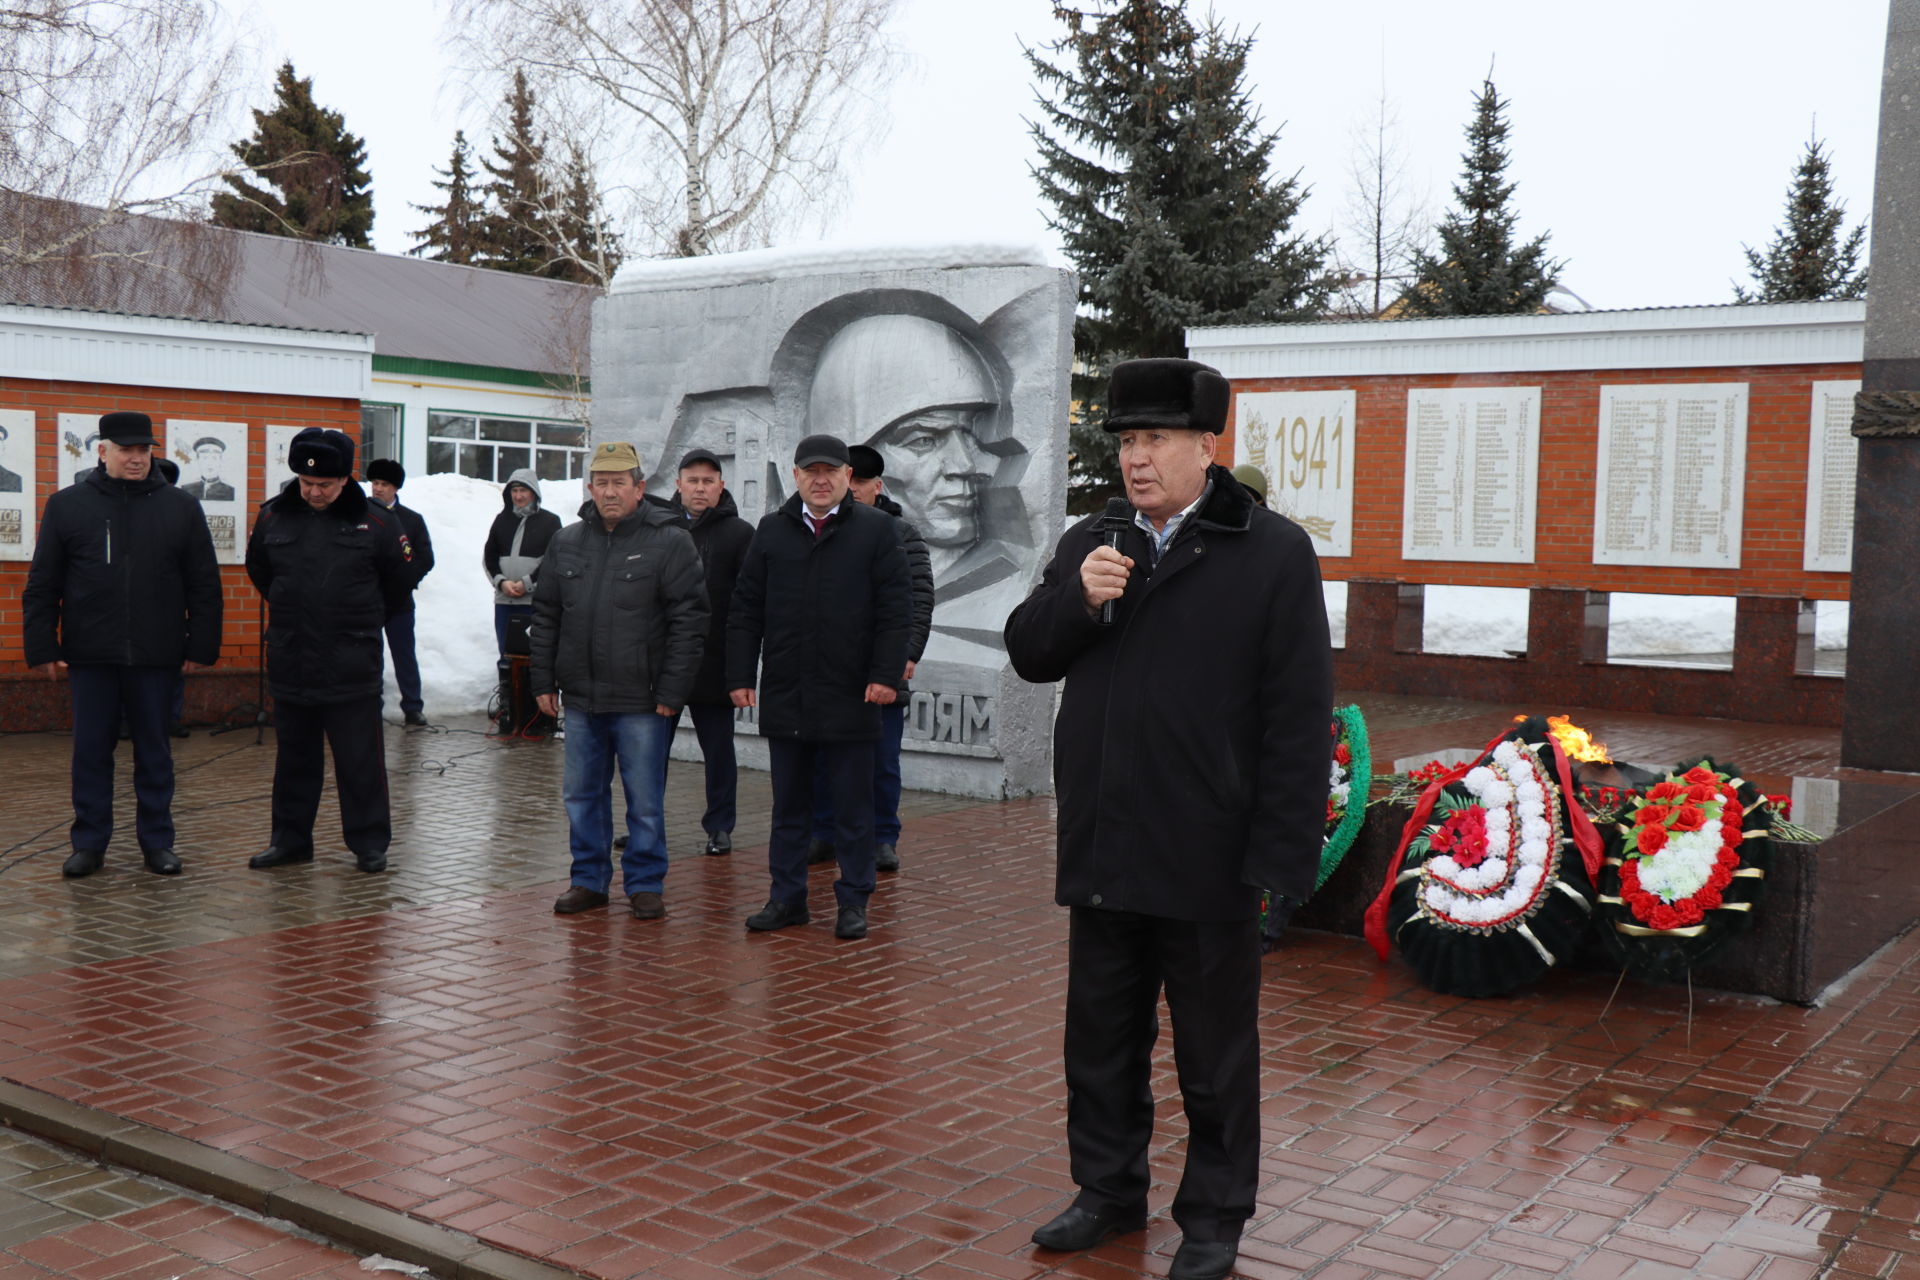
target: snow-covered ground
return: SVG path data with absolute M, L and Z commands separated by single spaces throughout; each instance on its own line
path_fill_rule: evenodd
M 437 563 L 416 592 L 416 651 L 422 673 L 423 699 L 428 717 L 485 710 L 497 683 L 498 652 L 493 623 L 493 590 L 482 565 L 482 550 L 493 518 L 502 510 L 502 485 L 453 474 L 410 476 L 400 492 L 401 503 L 418 511 L 427 521 Z M 575 522 L 583 494 L 578 481 L 549 481 L 542 484 L 543 503 L 566 523 Z M 398 694 L 389 662 L 386 678 L 386 706 L 397 706 Z

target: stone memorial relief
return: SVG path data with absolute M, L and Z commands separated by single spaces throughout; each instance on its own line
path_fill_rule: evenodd
M 1600 390 L 1593 561 L 1598 564 L 1738 569 L 1743 512 L 1748 390 L 1745 384 L 1603 386 Z
M 1268 480 L 1267 506 L 1297 522 L 1311 537 L 1319 557 L 1351 557 L 1356 392 L 1350 390 L 1302 392 L 1240 393 L 1234 400 L 1235 464 L 1250 464 L 1260 469 Z
M 1861 388 L 1860 381 L 1824 381 L 1811 384 L 1806 513 L 1802 569 L 1812 572 L 1850 572 L 1852 567 L 1854 503 L 1858 442 L 1851 432 L 1855 395 Z
M 249 430 L 245 423 L 170 419 L 165 424 L 163 446 L 166 453 L 180 468 L 178 483 L 182 491 L 199 500 L 205 514 L 219 564 L 243 564 L 250 512 L 247 467 Z
M 1409 391 L 1402 524 L 1402 559 L 1489 563 L 1532 563 L 1534 554 L 1538 473 L 1539 387 L 1417 388 Z
M 678 459 L 693 446 L 714 452 L 743 518 L 755 523 L 790 497 L 793 449 L 803 436 L 820 431 L 874 447 L 885 459 L 885 487 L 930 545 L 937 592 L 931 639 L 914 679 L 905 735 L 907 783 L 986 796 L 1048 790 L 1051 690 L 1028 686 L 1010 673 L 1001 636 L 1006 616 L 1025 596 L 1062 530 L 1074 276 L 1029 252 L 970 247 L 889 251 L 767 251 L 640 265 L 623 272 L 594 312 L 594 441 L 632 440 L 647 470 L 649 494 L 670 495 Z M 752 713 L 740 714 L 740 731 L 753 732 Z
M 35 459 L 35 415 L 32 410 L 0 410 L 0 561 L 31 560 L 37 527 L 35 502 L 37 491 Z

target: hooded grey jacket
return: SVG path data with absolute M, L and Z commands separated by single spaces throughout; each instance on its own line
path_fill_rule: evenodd
M 502 583 L 509 580 L 528 580 L 529 587 L 551 539 L 561 528 L 560 517 L 542 508 L 539 483 L 532 468 L 524 468 L 514 471 L 502 488 L 503 512 L 493 520 L 483 552 L 483 564 L 495 591 L 495 604 L 526 605 L 531 603 L 531 593 L 520 597 L 509 596 L 502 588 Z M 507 489 L 517 482 L 532 490 L 535 500 L 532 508 L 524 517 L 516 514 Z

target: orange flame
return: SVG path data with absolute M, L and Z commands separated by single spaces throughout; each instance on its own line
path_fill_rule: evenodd
M 1588 731 L 1571 723 L 1569 715 L 1548 716 L 1549 727 L 1568 757 L 1573 761 L 1595 763 L 1610 763 L 1611 758 L 1604 743 L 1595 740 Z

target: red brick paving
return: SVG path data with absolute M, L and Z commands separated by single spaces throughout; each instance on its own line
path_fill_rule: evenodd
M 0 1075 L 178 1133 L 596 1277 L 1114 1277 L 1164 1273 L 1178 1231 L 1164 1215 L 1184 1132 L 1162 1039 L 1153 1219 L 1147 1231 L 1078 1258 L 1036 1253 L 1027 1233 L 1069 1199 L 1059 1055 L 1065 920 L 1050 903 L 1051 805 L 1035 801 L 963 809 L 912 823 L 905 872 L 882 882 L 867 943 L 833 941 L 826 874 L 814 877 L 815 925 L 770 936 L 746 935 L 739 922 L 765 894 L 760 852 L 675 861 L 660 924 L 609 913 L 552 917 L 550 884 L 455 897 L 0 980 Z M 1263 1189 L 1238 1272 L 1245 1277 L 1717 1277 L 1920 1277 L 1920 934 L 1893 943 L 1813 1010 L 1695 990 L 1652 987 L 1566 973 L 1507 1001 L 1438 997 L 1352 939 L 1300 932 L 1266 964 Z

